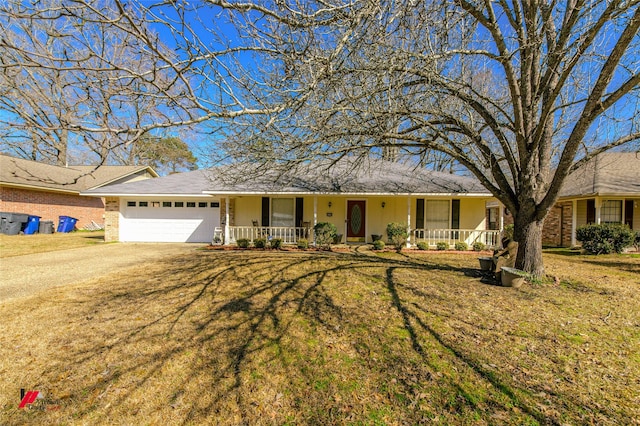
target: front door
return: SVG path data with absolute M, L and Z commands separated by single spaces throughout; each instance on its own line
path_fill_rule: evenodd
M 365 200 L 347 200 L 347 242 L 365 242 Z

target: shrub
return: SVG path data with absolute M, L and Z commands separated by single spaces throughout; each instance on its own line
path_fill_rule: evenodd
M 283 240 L 279 238 L 274 238 L 270 240 L 270 247 L 273 249 L 278 249 L 282 248 L 283 242 Z
M 504 227 L 502 234 L 502 238 L 507 238 L 511 240 L 513 240 L 514 234 L 514 224 L 509 224 Z
M 250 244 L 250 240 L 245 238 L 241 238 L 236 240 L 236 243 L 239 248 L 248 248 Z
M 376 250 L 380 250 L 384 249 L 385 245 L 384 241 L 382 240 L 375 240 L 377 241 L 373 241 L 373 249 Z
M 335 225 L 331 223 L 327 222 L 318 222 L 314 227 L 315 240 L 317 245 L 326 249 L 329 249 L 334 239 L 337 235 L 337 229 Z
M 478 241 L 473 243 L 473 247 L 472 245 L 474 251 L 481 251 L 485 250 L 486 247 L 484 243 Z
M 302 238 L 297 240 L 297 247 L 300 249 L 306 249 L 309 247 L 309 243 L 307 239 Z
M 455 250 L 460 251 L 467 251 L 468 249 L 468 244 L 465 242 L 464 242 L 458 241 L 460 242 L 456 242 L 454 246 Z
M 394 246 L 397 251 L 401 251 L 406 243 L 408 235 L 408 227 L 406 224 L 398 223 L 390 223 L 387 225 L 386 232 L 389 240 Z
M 624 249 L 633 245 L 635 234 L 626 225 L 608 224 L 592 225 L 588 225 L 578 228 L 576 232 L 576 238 L 582 242 L 582 247 L 591 254 L 598 254 L 621 253 Z
M 437 242 L 436 245 L 436 249 L 442 251 L 442 250 L 446 250 L 449 248 L 449 244 L 445 242 Z
M 265 248 L 267 243 L 267 240 L 264 238 L 256 238 L 253 243 L 256 248 Z
M 427 242 L 422 241 L 417 243 L 417 248 L 420 250 L 428 250 L 429 248 L 429 246 Z

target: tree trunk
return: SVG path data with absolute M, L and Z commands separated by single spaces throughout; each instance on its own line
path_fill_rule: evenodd
M 542 256 L 542 233 L 544 220 L 537 220 L 534 213 L 526 214 L 526 212 L 519 212 L 514 219 L 514 240 L 519 243 L 516 261 L 516 268 L 523 270 L 537 277 L 542 277 L 544 274 L 544 268 Z

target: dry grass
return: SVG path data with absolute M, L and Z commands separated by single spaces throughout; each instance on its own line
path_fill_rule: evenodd
M 29 254 L 47 252 L 81 247 L 104 242 L 104 231 L 78 231 L 80 232 L 45 234 L 23 235 L 10 235 L 0 234 L 0 258 L 5 258 Z
M 587 257 L 546 254 L 548 273 L 559 277 L 559 284 L 525 285 L 520 291 L 481 283 L 475 275 L 476 257 L 458 254 L 355 254 L 206 251 L 132 269 L 116 277 L 52 291 L 46 295 L 0 305 L 0 417 L 1 424 L 203 424 L 415 424 L 427 421 L 444 424 L 639 424 L 640 390 L 640 259 L 628 256 Z M 46 397 L 29 410 L 17 410 L 19 387 L 41 390 Z

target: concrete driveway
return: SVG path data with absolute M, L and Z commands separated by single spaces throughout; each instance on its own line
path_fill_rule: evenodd
M 80 282 L 114 273 L 118 270 L 138 265 L 144 262 L 156 260 L 166 257 L 189 253 L 202 246 L 202 244 L 160 243 L 119 243 L 117 244 L 103 244 L 66 250 L 12 257 L 0 259 L 0 302 L 30 295 L 48 288 Z

